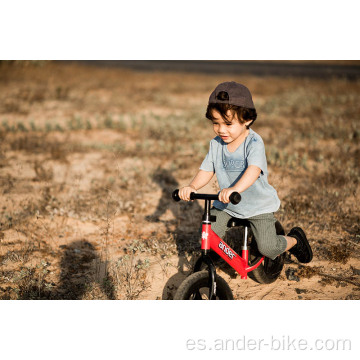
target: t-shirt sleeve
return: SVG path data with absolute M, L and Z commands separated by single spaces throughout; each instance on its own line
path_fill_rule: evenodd
M 199 169 L 202 170 L 210 172 L 215 172 L 214 159 L 214 148 L 212 140 L 210 143 L 209 150 Z
M 263 143 L 262 139 L 253 138 L 248 148 L 247 161 L 248 166 L 253 165 L 254 165 L 260 168 L 263 174 L 266 171 L 267 167 L 265 149 L 264 143 Z

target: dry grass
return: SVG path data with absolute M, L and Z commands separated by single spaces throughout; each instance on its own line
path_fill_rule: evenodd
M 0 297 L 4 299 L 76 298 L 81 299 L 107 298 L 128 299 L 143 298 L 153 285 L 149 277 L 150 267 L 168 257 L 190 253 L 198 249 L 198 231 L 201 208 L 197 203 L 174 205 L 170 199 L 171 190 L 188 182 L 206 153 L 212 133 L 204 114 L 208 95 L 216 84 L 229 79 L 216 75 L 139 73 L 118 69 L 100 69 L 46 62 L 30 63 L 0 63 L 0 240 L 1 248 Z M 283 206 L 277 215 L 287 230 L 295 224 L 307 229 L 317 260 L 347 266 L 359 257 L 360 233 L 359 223 L 360 133 L 360 82 L 341 79 L 315 80 L 304 78 L 266 78 L 244 76 L 232 79 L 244 83 L 252 90 L 259 115 L 254 128 L 265 140 L 270 173 L 270 181 L 278 190 Z M 350 297 L 345 288 L 343 298 Z M 132 248 L 134 243 L 138 244 L 137 251 Z

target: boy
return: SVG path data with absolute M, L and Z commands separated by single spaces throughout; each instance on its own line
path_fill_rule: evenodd
M 212 223 L 212 229 L 219 237 L 223 238 L 227 229 L 227 223 L 231 217 L 248 219 L 257 242 L 260 253 L 274 260 L 278 255 L 288 250 L 296 257 L 299 262 L 306 263 L 310 262 L 313 256 L 311 248 L 303 230 L 298 227 L 293 228 L 287 236 L 277 235 L 275 227 L 276 220 L 273 213 L 279 209 L 280 203 L 276 190 L 268 183 L 267 163 L 264 144 L 262 138 L 250 128 L 257 116 L 250 91 L 243 85 L 235 82 L 225 82 L 218 85 L 210 96 L 206 113 L 206 117 L 212 121 L 214 131 L 217 136 L 210 142 L 210 148 L 197 174 L 188 186 L 182 187 L 179 191 L 179 196 L 182 200 L 189 201 L 191 192 L 195 192 L 209 183 L 215 173 L 220 187 L 219 200 L 213 203 L 212 215 L 216 215 L 216 221 Z M 242 199 L 238 205 L 232 205 L 229 200 L 231 193 L 235 191 L 241 193 Z

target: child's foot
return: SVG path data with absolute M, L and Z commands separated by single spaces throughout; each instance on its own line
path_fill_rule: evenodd
M 297 244 L 290 249 L 289 252 L 295 256 L 299 262 L 304 263 L 308 263 L 312 260 L 313 256 L 312 250 L 306 236 L 304 231 L 299 227 L 293 227 L 287 236 L 293 237 L 297 240 Z

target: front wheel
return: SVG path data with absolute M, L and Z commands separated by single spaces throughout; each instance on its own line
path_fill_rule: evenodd
M 196 272 L 191 275 L 184 280 L 178 289 L 175 295 L 174 300 L 209 300 L 210 287 L 209 284 L 209 273 L 206 269 L 202 271 Z M 223 278 L 217 275 L 216 276 L 216 300 L 233 300 L 233 295 L 231 289 Z

